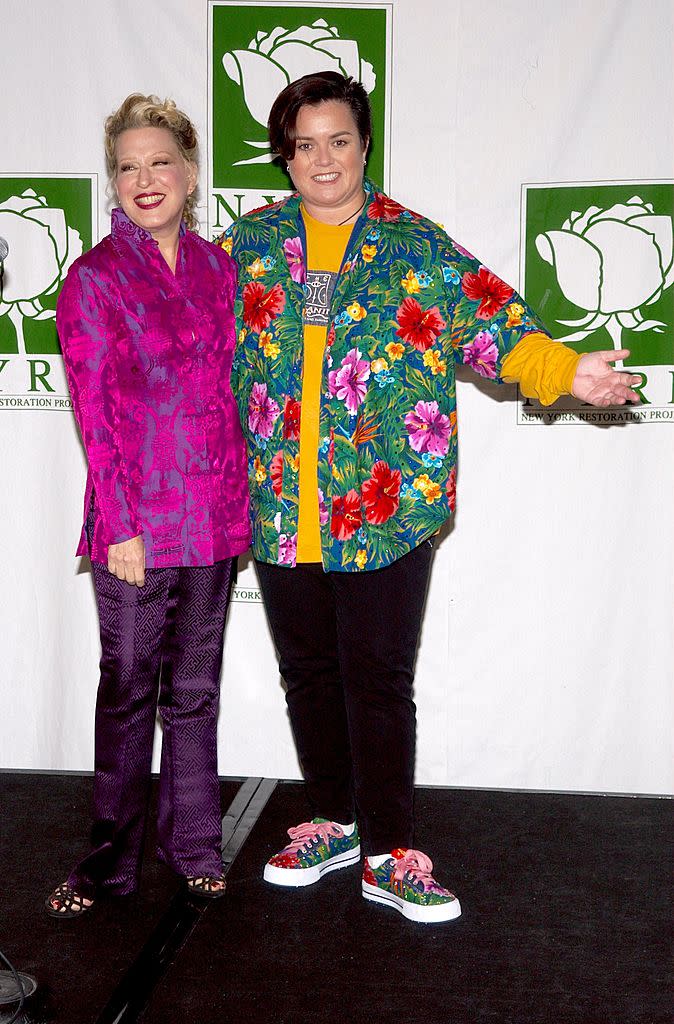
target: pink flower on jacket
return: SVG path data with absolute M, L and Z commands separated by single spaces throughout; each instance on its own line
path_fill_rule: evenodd
M 367 381 L 370 376 L 370 365 L 369 361 L 361 359 L 361 352 L 356 348 L 349 351 L 342 361 L 340 368 L 328 374 L 329 393 L 344 401 L 347 409 L 351 414 L 355 414 L 359 406 L 364 400 L 367 389 Z
M 297 550 L 297 534 L 290 536 L 281 533 L 279 536 L 278 563 L 280 565 L 286 564 L 295 567 Z
M 404 421 L 409 433 L 408 439 L 413 450 L 419 453 L 427 452 L 434 457 L 444 457 L 448 450 L 451 431 L 451 425 L 449 417 L 439 411 L 438 403 L 434 401 L 429 402 L 419 401 L 411 412 L 406 415 Z
M 499 354 L 496 344 L 490 331 L 481 331 L 475 337 L 473 341 L 463 347 L 463 362 L 483 377 L 493 379 L 497 377 L 496 364 Z
M 267 384 L 255 382 L 252 388 L 248 408 L 248 425 L 251 432 L 265 438 L 269 438 L 273 432 L 274 424 L 280 413 L 279 405 L 267 394 Z
M 319 487 L 318 492 L 319 514 L 319 524 L 322 526 L 328 522 L 329 516 L 329 512 L 323 491 Z
M 306 274 L 302 246 L 300 236 L 296 237 L 284 241 L 283 248 L 290 272 L 292 280 L 299 284 L 304 283 Z

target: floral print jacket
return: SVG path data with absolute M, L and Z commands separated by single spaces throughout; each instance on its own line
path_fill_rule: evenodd
M 434 533 L 455 510 L 457 441 L 455 363 L 463 363 L 485 378 L 500 382 L 503 359 L 526 334 L 546 330 L 520 296 L 433 223 L 400 205 L 365 181 L 369 199 L 353 230 L 333 294 L 321 389 L 318 473 L 322 560 L 325 571 L 359 571 L 380 568 L 401 557 Z M 264 562 L 293 566 L 296 560 L 300 405 L 302 380 L 305 241 L 298 194 L 239 218 L 219 241 L 239 264 L 239 289 L 236 304 L 238 344 L 231 376 L 247 443 L 254 556 Z

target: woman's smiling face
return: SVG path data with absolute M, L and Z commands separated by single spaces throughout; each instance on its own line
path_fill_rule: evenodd
M 300 194 L 309 213 L 317 219 L 336 224 L 356 211 L 363 198 L 363 179 L 367 145 L 363 146 L 354 117 L 348 104 L 337 100 L 327 100 L 314 105 L 304 105 L 297 114 L 295 153 L 288 166 L 295 187 Z
M 121 206 L 128 217 L 158 240 L 178 233 L 186 199 L 196 186 L 196 167 L 184 159 L 172 134 L 168 129 L 156 127 L 144 127 L 121 132 L 116 144 L 116 166 L 115 185 Z

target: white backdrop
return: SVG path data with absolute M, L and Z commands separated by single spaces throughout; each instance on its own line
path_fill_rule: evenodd
M 419 712 L 418 782 L 453 785 L 653 793 L 672 790 L 672 494 L 671 423 L 630 424 L 605 428 L 586 423 L 532 427 L 517 425 L 516 392 L 462 379 L 459 387 L 460 467 L 458 515 L 437 552 L 418 662 L 416 696 Z M 512 284 L 519 283 L 521 183 L 668 178 L 672 170 L 671 0 L 571 0 L 393 1 L 391 192 L 396 198 L 433 217 Z M 81 514 L 84 462 L 70 413 L 1 409 L 2 462 L 0 764 L 9 768 L 90 769 L 98 652 L 97 626 L 90 577 L 73 556 Z M 30 0 L 4 7 L 1 39 L 3 83 L 0 111 L 0 172 L 99 173 L 100 236 L 108 231 L 101 138 L 103 118 L 134 89 L 173 96 L 194 118 L 207 140 L 207 4 L 201 0 L 145 0 L 142 10 L 128 0 Z M 223 774 L 298 777 L 279 677 L 260 604 L 233 604 L 227 632 L 221 720 L 220 769 Z

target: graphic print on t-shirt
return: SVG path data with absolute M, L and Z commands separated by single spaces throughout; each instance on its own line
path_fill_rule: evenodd
M 329 324 L 329 315 L 332 296 L 338 276 L 336 272 L 307 270 L 305 283 L 306 295 L 303 316 L 304 325 L 318 326 L 327 328 Z

